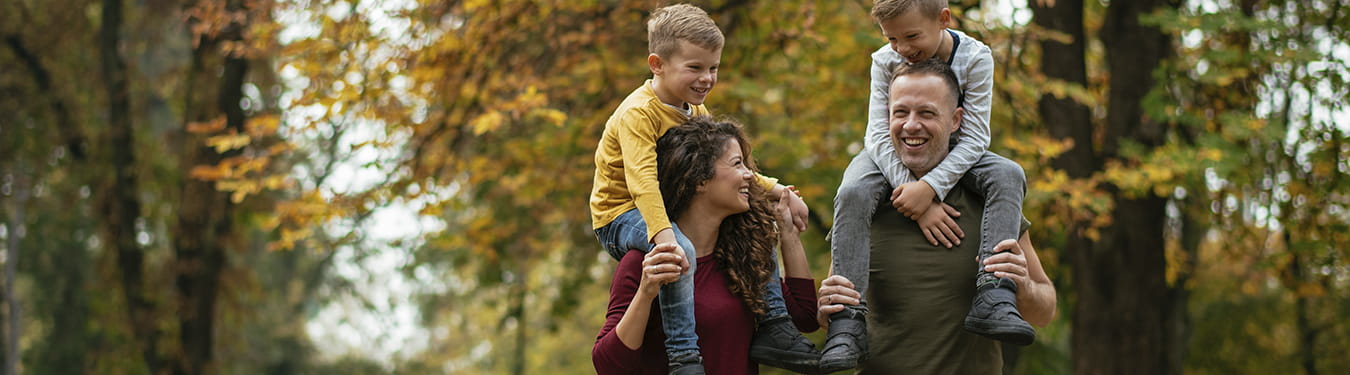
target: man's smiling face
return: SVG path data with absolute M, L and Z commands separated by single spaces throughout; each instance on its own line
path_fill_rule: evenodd
M 951 135 L 959 129 L 962 111 L 957 105 L 957 98 L 951 96 L 948 87 L 940 76 L 929 74 L 900 75 L 891 83 L 889 108 L 890 112 L 890 135 L 896 151 L 902 162 L 916 177 L 921 176 L 934 168 L 943 160 L 950 150 Z

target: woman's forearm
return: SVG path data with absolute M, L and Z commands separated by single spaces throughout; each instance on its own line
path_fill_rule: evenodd
M 645 338 L 645 332 L 650 316 L 652 300 L 655 296 L 647 295 L 640 288 L 633 298 L 627 309 L 617 325 L 616 325 L 614 333 L 628 349 L 636 350 L 640 348 Z
M 790 232 L 780 228 L 780 249 L 786 276 L 790 277 L 811 279 L 812 277 L 802 243 L 799 234 L 794 231 Z

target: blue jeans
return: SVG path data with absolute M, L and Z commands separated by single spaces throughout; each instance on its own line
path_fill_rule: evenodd
M 865 153 L 859 153 L 847 167 L 834 201 L 834 224 L 831 231 L 830 238 L 834 274 L 844 276 L 854 283 L 857 291 L 864 294 L 868 285 L 870 257 L 870 224 L 881 199 L 889 199 L 892 189 L 874 162 Z M 982 260 L 992 255 L 993 247 L 1002 240 L 1019 238 L 1022 215 L 1021 208 L 1025 193 L 1026 182 L 1023 170 L 1017 163 L 991 152 L 986 152 L 962 177 L 957 188 L 968 189 L 984 198 L 984 213 L 981 225 L 979 255 Z M 995 281 L 993 275 L 980 267 L 975 285 Z
M 665 345 L 668 358 L 675 359 L 684 357 L 691 354 L 699 354 L 695 326 L 693 277 L 697 266 L 697 252 L 690 240 L 681 232 L 677 225 L 672 222 L 672 227 L 677 242 L 685 251 L 685 255 L 691 268 L 675 282 L 662 286 L 658 299 L 663 325 L 663 330 L 666 336 Z M 609 224 L 595 230 L 597 238 L 608 253 L 618 261 L 630 250 L 638 250 L 647 253 L 655 246 L 648 241 L 646 224 L 638 210 L 632 209 L 622 214 Z M 779 277 L 775 274 L 768 283 L 765 297 L 768 308 L 767 314 L 759 320 L 787 315 Z

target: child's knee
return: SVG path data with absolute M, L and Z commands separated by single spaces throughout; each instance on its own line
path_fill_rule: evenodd
M 871 206 L 876 205 L 880 196 L 879 191 L 883 187 L 877 186 L 870 186 L 870 184 L 863 183 L 857 180 L 846 180 L 841 183 L 834 200 L 835 207 L 857 207 L 861 205 Z
M 1026 185 L 1026 179 L 1024 169 L 1017 163 L 1009 159 L 1000 157 L 995 159 L 988 170 L 989 176 L 989 180 L 994 182 L 995 185 L 1013 186 L 1020 187 L 1024 189 Z

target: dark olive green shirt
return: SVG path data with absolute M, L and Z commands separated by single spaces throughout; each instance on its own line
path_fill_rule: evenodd
M 870 312 L 867 316 L 870 359 L 861 366 L 861 374 L 999 374 L 1002 368 L 1001 348 L 998 342 L 965 331 L 962 325 L 975 292 L 976 262 L 983 203 L 980 196 L 959 185 L 944 200 L 962 214 L 956 221 L 966 234 L 960 245 L 951 249 L 930 245 L 915 221 L 902 216 L 885 200 L 874 215 L 871 227 L 870 283 L 867 299 Z M 1031 224 L 1023 219 L 1022 232 Z

